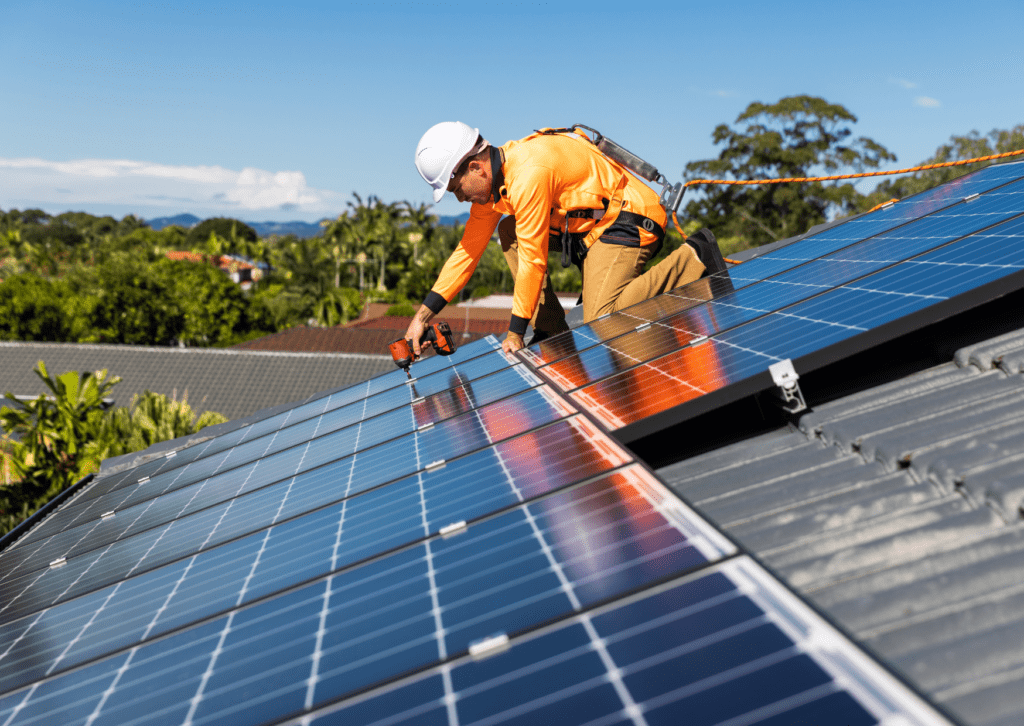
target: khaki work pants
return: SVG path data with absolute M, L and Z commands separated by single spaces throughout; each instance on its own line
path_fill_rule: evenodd
M 644 272 L 644 268 L 653 251 L 653 245 L 635 247 L 606 243 L 599 239 L 590 248 L 584 261 L 583 274 L 583 321 L 587 323 L 598 317 L 630 306 L 700 278 L 705 269 L 692 247 L 685 243 L 648 271 Z
M 599 240 L 589 250 L 583 267 L 583 322 L 587 323 L 596 318 L 640 302 L 700 278 L 705 269 L 692 247 L 685 243 L 650 270 L 643 272 L 654 246 L 635 247 L 606 243 Z M 555 294 L 549 276 L 545 275 L 544 285 L 530 325 L 535 329 L 553 334 L 570 329 L 565 321 L 564 311 Z M 518 251 L 514 217 L 507 217 L 498 224 L 498 234 L 506 261 L 514 279 L 518 270 Z

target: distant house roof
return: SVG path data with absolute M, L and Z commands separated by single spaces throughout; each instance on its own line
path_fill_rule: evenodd
M 304 399 L 317 391 L 351 385 L 394 369 L 390 355 L 361 355 L 344 353 L 272 352 L 229 349 L 182 348 L 154 348 L 114 345 L 8 342 L 0 342 L 0 392 L 9 391 L 17 395 L 38 395 L 46 389 L 32 370 L 39 360 L 44 360 L 51 376 L 70 370 L 86 371 L 106 368 L 110 374 L 120 376 L 123 380 L 110 391 L 116 405 L 127 406 L 133 396 L 146 390 L 181 397 L 187 391 L 190 406 L 198 413 L 212 409 L 232 419 L 244 417 L 262 409 Z
M 410 317 L 379 317 L 358 321 L 349 325 L 323 328 L 303 326 L 298 326 L 237 345 L 235 349 L 257 351 L 296 351 L 375 354 L 387 354 L 389 344 L 402 336 L 411 321 Z M 436 319 L 449 321 L 458 346 L 491 335 L 501 335 L 508 330 L 508 318 L 507 314 L 500 320 L 467 320 L 443 313 Z

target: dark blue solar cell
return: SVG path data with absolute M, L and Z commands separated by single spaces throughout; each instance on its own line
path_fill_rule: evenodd
M 505 724 L 584 724 L 621 711 L 625 706 L 605 677 L 606 671 L 599 656 L 593 651 L 518 675 L 510 682 L 460 699 L 457 704 L 461 723 L 491 720 Z
M 694 612 L 735 597 L 738 593 L 735 584 L 727 577 L 720 573 L 711 573 L 598 615 L 593 618 L 594 626 L 603 637 L 608 637 L 635 626 L 637 622 L 653 621 L 669 613 L 678 613 L 682 616 L 690 612 Z
M 656 707 L 645 712 L 645 718 L 651 726 L 674 726 L 684 719 L 686 723 L 696 726 L 710 726 L 726 720 L 770 705 L 793 695 L 807 691 L 827 683 L 832 679 L 807 655 L 795 655 L 786 659 L 759 669 L 751 673 L 737 673 L 737 677 L 692 695 L 687 695 L 663 706 Z
M 609 645 L 609 651 L 617 663 L 626 664 L 640 661 L 654 653 L 671 648 L 681 647 L 744 623 L 749 623 L 764 617 L 764 612 L 746 597 L 735 597 L 698 609 L 684 617 L 680 617 Z M 662 611 L 659 615 L 662 619 L 667 611 Z
M 759 720 L 757 726 L 790 726 L 802 724 L 808 725 L 834 723 L 846 726 L 871 726 L 879 722 L 846 692 L 839 692 L 822 696 L 812 701 Z
M 389 726 L 449 726 L 449 720 L 443 700 L 445 694 L 442 676 L 432 676 L 364 699 L 340 709 L 313 719 L 309 726 L 372 726 L 386 720 Z
M 653 664 L 641 657 L 637 660 L 642 664 L 636 670 L 629 668 L 632 663 L 616 661 L 627 673 L 624 679 L 634 697 L 645 701 L 725 673 L 774 654 L 792 652 L 793 642 L 773 624 L 746 621 L 737 627 L 714 633 L 692 643 L 668 644 Z

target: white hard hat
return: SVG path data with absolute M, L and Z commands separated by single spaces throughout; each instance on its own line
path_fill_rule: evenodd
M 421 138 L 416 150 L 415 165 L 420 175 L 433 189 L 433 199 L 435 203 L 439 202 L 446 191 L 453 172 L 463 160 L 474 148 L 479 135 L 478 129 L 474 129 L 463 122 L 441 122 L 430 128 Z

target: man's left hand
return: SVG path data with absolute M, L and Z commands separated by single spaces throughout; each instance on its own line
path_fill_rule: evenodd
M 502 344 L 503 351 L 507 354 L 511 354 L 524 347 L 524 340 L 522 336 L 516 333 L 509 331 L 506 336 Z

